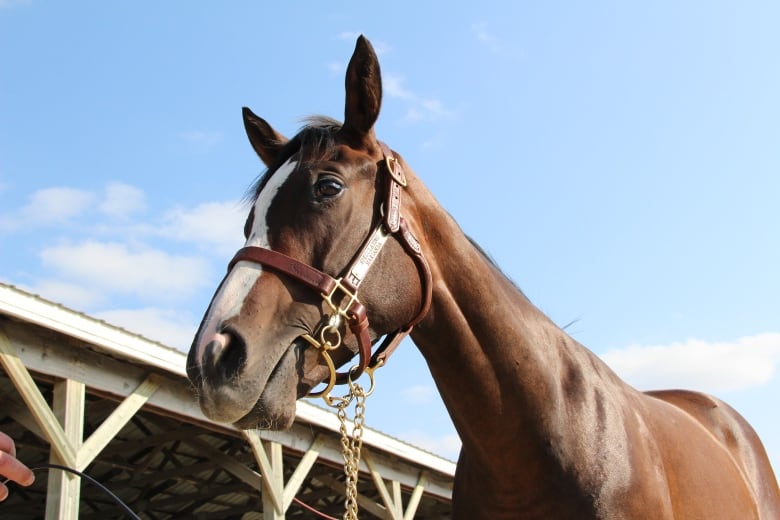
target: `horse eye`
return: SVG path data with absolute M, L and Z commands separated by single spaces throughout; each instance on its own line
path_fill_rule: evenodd
M 344 188 L 344 187 L 340 181 L 332 177 L 323 177 L 318 179 L 314 186 L 314 196 L 318 199 L 328 199 L 333 198 L 341 194 Z

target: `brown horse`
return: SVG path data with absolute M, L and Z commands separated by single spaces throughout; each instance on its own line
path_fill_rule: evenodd
M 189 354 L 187 369 L 207 417 L 244 427 L 287 428 L 295 418 L 295 401 L 331 375 L 321 349 L 329 346 L 337 367 L 357 353 L 360 360 L 350 373 L 353 379 L 365 368 L 380 364 L 407 330 L 425 358 L 463 443 L 454 483 L 455 518 L 780 519 L 780 491 L 762 444 L 747 422 L 725 403 L 704 394 L 675 390 L 641 393 L 622 381 L 601 360 L 550 321 L 472 243 L 401 158 L 376 139 L 374 128 L 382 101 L 379 63 L 369 42 L 361 36 L 347 69 L 344 125 L 316 118 L 289 141 L 245 108 L 244 119 L 250 142 L 268 169 L 252 192 L 253 205 L 245 225 L 246 246 L 237 253 L 205 316 Z M 372 357 L 370 345 L 383 336 L 389 338 Z

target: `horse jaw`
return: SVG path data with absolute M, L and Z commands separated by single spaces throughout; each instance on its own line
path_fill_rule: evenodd
M 187 370 L 190 379 L 197 390 L 201 409 L 208 418 L 218 422 L 233 423 L 240 427 L 256 427 L 268 429 L 285 429 L 294 420 L 298 383 L 298 350 L 295 339 L 300 332 L 295 330 L 277 330 L 264 324 L 254 327 L 250 323 L 258 310 L 251 305 L 235 315 L 221 313 L 225 294 L 229 293 L 233 276 L 229 276 L 218 292 L 195 338 L 188 357 Z
M 203 331 L 206 335 L 198 334 L 188 359 L 188 374 L 197 391 L 201 409 L 208 418 L 217 422 L 230 423 L 241 429 L 260 429 L 281 430 L 288 429 L 294 423 L 297 399 L 306 395 L 315 386 L 329 377 L 329 369 L 317 352 L 309 347 L 308 343 L 297 337 L 288 340 L 299 331 L 292 332 L 278 341 L 268 342 L 241 335 L 237 326 L 229 325 L 227 333 L 218 333 L 208 336 L 208 328 Z M 260 356 L 264 352 L 281 352 L 280 357 Z M 240 353 L 242 349 L 249 353 L 245 357 Z M 201 358 L 196 357 L 198 352 L 205 353 Z

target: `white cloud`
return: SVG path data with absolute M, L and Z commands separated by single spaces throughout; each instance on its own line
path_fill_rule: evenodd
M 57 226 L 83 216 L 95 210 L 114 218 L 125 219 L 145 209 L 145 194 L 140 190 L 126 183 L 114 182 L 106 185 L 103 193 L 100 197 L 95 192 L 68 187 L 52 187 L 39 190 L 30 195 L 28 202 L 13 214 L 0 216 L 0 229 L 9 230 L 17 230 L 29 226 Z
M 357 39 L 360 35 L 360 33 L 359 32 L 349 31 L 343 31 L 336 36 L 340 40 L 353 41 Z
M 425 99 L 420 102 L 421 107 L 429 114 L 435 117 L 446 117 L 450 115 L 450 113 L 443 105 L 440 100 L 434 99 Z
M 4 215 L 0 215 L 0 231 L 14 231 L 20 227 L 20 221 L 12 216 Z
M 417 430 L 413 430 L 399 435 L 404 441 L 428 451 L 453 461 L 456 461 L 460 451 L 461 445 L 461 441 L 456 432 L 449 432 L 438 436 L 434 436 L 429 433 L 425 433 Z
M 18 6 L 29 5 L 32 3 L 32 0 L 0 0 L 0 9 L 9 9 L 14 8 Z
M 422 121 L 425 118 L 424 113 L 415 107 L 412 107 L 407 110 L 405 117 L 406 120 L 412 122 Z
M 204 260 L 197 258 L 173 255 L 163 251 L 146 248 L 132 251 L 127 244 L 112 242 L 100 242 L 90 240 L 77 244 L 65 244 L 49 247 L 42 250 L 41 259 L 46 266 L 65 278 L 102 291 L 115 292 L 159 299 L 169 300 L 187 296 L 200 287 L 209 279 L 210 270 Z
M 66 282 L 61 280 L 45 279 L 39 281 L 32 287 L 27 287 L 26 290 L 35 294 L 39 294 L 46 299 L 66 306 L 73 309 L 83 311 L 104 300 L 104 295 L 94 288 L 89 288 L 79 284 Z
M 417 97 L 412 92 L 406 89 L 403 85 L 403 78 L 392 75 L 383 75 L 383 92 L 388 96 L 404 100 L 413 100 Z
M 98 208 L 101 212 L 111 217 L 123 219 L 127 218 L 134 214 L 144 211 L 146 207 L 145 195 L 143 191 L 133 186 L 119 182 L 114 182 L 107 185 L 105 189 L 105 195 Z
M 774 376 L 780 360 L 780 333 L 768 333 L 741 338 L 730 342 L 709 342 L 693 339 L 668 345 L 653 345 L 649 346 L 633 345 L 623 349 L 609 351 L 601 356 L 619 375 L 631 384 L 642 390 L 661 388 L 688 388 L 714 393 L 743 390 L 768 383 Z
M 147 338 L 184 351 L 188 350 L 197 329 L 198 322 L 188 313 L 178 310 L 150 307 L 137 309 L 115 309 L 97 312 L 92 314 L 97 318 L 135 333 L 142 335 Z
M 21 211 L 21 217 L 27 222 L 47 224 L 58 223 L 71 219 L 84 213 L 95 202 L 95 195 L 87 191 L 65 187 L 53 187 L 37 191 L 32 194 L 28 203 Z
M 487 23 L 483 22 L 476 22 L 471 27 L 471 32 L 480 44 L 487 48 L 491 53 L 501 57 L 516 60 L 523 58 L 523 52 L 515 49 L 509 46 L 503 41 L 488 29 Z
M 427 403 L 433 401 L 438 394 L 436 389 L 430 386 L 424 385 L 414 385 L 404 389 L 402 393 L 407 401 L 413 403 Z
M 406 102 L 409 106 L 405 118 L 406 120 L 411 121 L 431 120 L 454 117 L 454 113 L 446 108 L 440 100 L 433 98 L 424 98 L 419 96 L 405 87 L 403 77 L 387 74 L 383 76 L 383 91 L 387 96 L 399 99 Z
M 159 232 L 163 236 L 196 243 L 206 249 L 210 249 L 219 256 L 229 255 L 241 247 L 243 240 L 243 227 L 248 211 L 236 202 L 208 202 L 191 209 L 187 208 L 178 208 L 168 211 L 163 218 L 163 224 Z
M 487 26 L 487 22 L 477 22 L 472 25 L 471 30 L 478 41 L 488 47 L 492 51 L 498 53 L 502 52 L 502 47 L 494 35 L 489 32 Z

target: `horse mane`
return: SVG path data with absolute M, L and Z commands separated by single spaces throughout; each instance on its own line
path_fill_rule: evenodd
M 260 175 L 251 185 L 243 198 L 244 202 L 250 204 L 256 199 L 272 173 L 299 151 L 306 147 L 308 160 L 318 159 L 332 152 L 335 147 L 335 135 L 341 128 L 341 122 L 326 116 L 310 116 L 303 120 L 304 125 L 293 138 L 288 141 L 282 148 L 275 162 L 266 169 Z
M 472 245 L 496 271 L 500 274 L 527 300 L 527 297 L 520 287 L 516 284 L 512 278 L 507 275 L 487 251 L 470 236 L 466 235 L 467 239 Z

